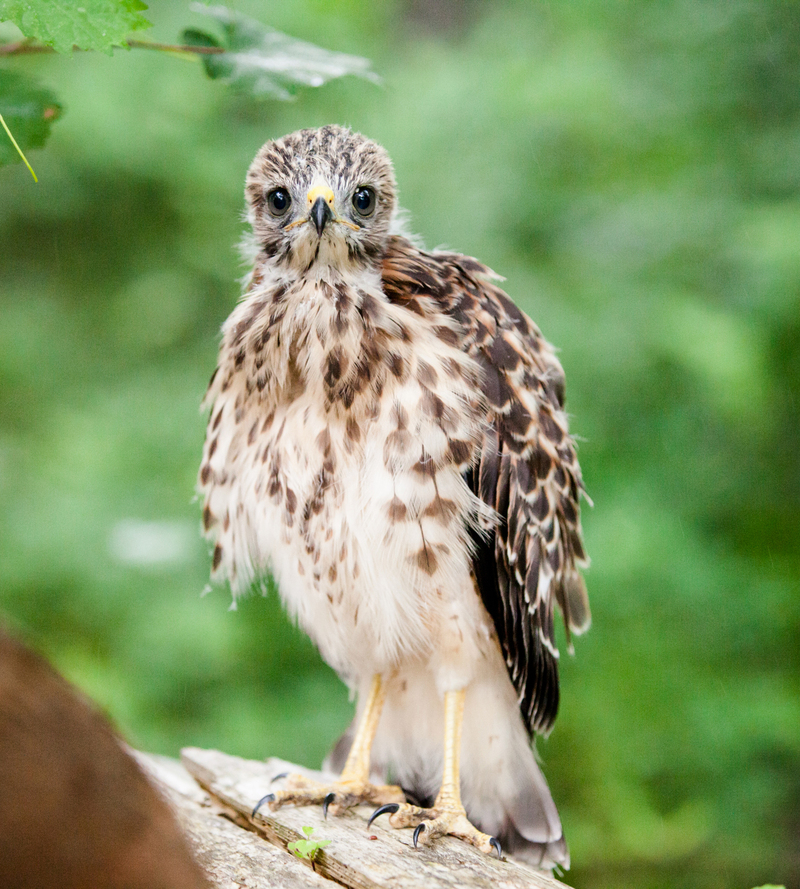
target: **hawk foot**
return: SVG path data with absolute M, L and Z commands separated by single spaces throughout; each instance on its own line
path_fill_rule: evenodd
M 498 859 L 502 857 L 501 845 L 496 838 L 480 831 L 470 823 L 463 807 L 458 804 L 446 804 L 429 808 L 423 808 L 409 804 L 400 804 L 394 803 L 382 806 L 372 814 L 368 826 L 378 817 L 383 814 L 390 814 L 389 823 L 393 828 L 414 827 L 413 842 L 416 849 L 419 842 L 427 843 L 435 837 L 449 835 L 462 839 L 488 854 L 496 852 Z
M 375 785 L 365 781 L 344 778 L 332 783 L 321 783 L 299 774 L 284 776 L 285 784 L 284 789 L 274 791 L 262 797 L 253 809 L 252 818 L 265 805 L 269 805 L 270 810 L 275 811 L 284 805 L 294 805 L 298 806 L 322 804 L 325 818 L 329 811 L 335 814 L 341 814 L 351 807 L 361 804 L 371 804 L 375 805 L 404 802 L 405 798 L 400 787 L 388 785 Z

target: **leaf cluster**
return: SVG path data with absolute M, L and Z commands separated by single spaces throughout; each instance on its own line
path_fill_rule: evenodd
M 70 53 L 74 50 L 94 50 L 111 55 L 114 47 L 125 45 L 125 40 L 132 32 L 152 27 L 151 23 L 140 14 L 148 8 L 141 0 L 81 0 L 80 5 L 68 0 L 0 0 L 0 21 L 13 22 L 27 39 L 34 40 L 61 53 Z
M 293 98 L 297 86 L 319 87 L 330 80 L 348 75 L 356 75 L 379 83 L 379 78 L 371 70 L 369 61 L 361 57 L 328 51 L 310 43 L 293 38 L 223 6 L 207 7 L 199 3 L 192 3 L 191 10 L 211 16 L 221 26 L 222 38 L 217 38 L 206 32 L 190 28 L 183 32 L 183 42 L 191 46 L 218 49 L 221 53 L 202 55 L 202 61 L 209 78 L 220 80 L 256 98 L 269 97 L 286 101 Z
M 141 14 L 148 7 L 140 0 L 84 0 L 80 6 L 66 0 L 0 0 L 0 22 L 13 22 L 25 39 L 0 47 L 0 58 L 49 50 L 64 54 L 79 51 L 97 51 L 111 56 L 115 48 L 143 48 L 201 58 L 206 75 L 257 99 L 269 98 L 286 101 L 292 99 L 298 86 L 318 87 L 336 78 L 352 75 L 379 82 L 366 58 L 330 51 L 283 34 L 225 6 L 209 6 L 199 3 L 191 3 L 191 11 L 209 16 L 220 27 L 220 37 L 196 28 L 184 29 L 181 44 L 169 45 L 135 40 L 129 35 L 152 26 Z M 7 143 L 0 140 L 0 165 L 27 161 L 23 152 L 43 146 L 63 108 L 52 92 L 39 86 L 32 77 L 0 69 L 0 122 L 10 135 Z

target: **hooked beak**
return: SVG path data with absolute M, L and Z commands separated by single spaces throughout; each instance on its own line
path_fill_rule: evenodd
M 318 236 L 321 237 L 326 226 L 330 221 L 340 223 L 355 231 L 360 231 L 360 226 L 337 215 L 334 208 L 335 198 L 334 193 L 331 188 L 325 185 L 318 185 L 311 189 L 307 196 L 308 215 L 304 216 L 285 226 L 285 231 L 310 221 L 314 223 Z
M 336 217 L 333 208 L 335 197 L 331 188 L 326 185 L 318 185 L 309 191 L 307 198 L 309 209 L 309 219 L 314 223 L 318 236 L 321 237 L 326 224 Z
M 328 203 L 323 196 L 317 197 L 311 208 L 310 217 L 314 224 L 319 237 L 321 237 L 324 229 L 327 223 L 335 217 Z

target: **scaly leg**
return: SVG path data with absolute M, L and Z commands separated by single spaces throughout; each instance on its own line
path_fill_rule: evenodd
M 415 827 L 413 838 L 415 848 L 420 839 L 427 840 L 436 836 L 451 835 L 463 839 L 487 853 L 494 851 L 501 857 L 500 841 L 476 829 L 468 820 L 460 796 L 460 757 L 465 689 L 445 693 L 445 729 L 443 774 L 442 785 L 432 808 L 422 808 L 408 804 L 389 803 L 376 810 L 370 818 L 370 823 L 381 814 L 390 813 L 389 824 L 394 827 Z
M 370 754 L 385 697 L 385 691 L 380 675 L 376 673 L 348 756 L 339 780 L 330 784 L 323 784 L 299 774 L 289 775 L 286 779 L 286 788 L 266 795 L 258 802 L 253 811 L 253 818 L 263 804 L 268 804 L 273 811 L 286 804 L 303 805 L 322 804 L 326 816 L 329 809 L 336 815 L 359 803 L 398 803 L 406 800 L 400 787 L 385 785 L 374 785 L 369 782 Z

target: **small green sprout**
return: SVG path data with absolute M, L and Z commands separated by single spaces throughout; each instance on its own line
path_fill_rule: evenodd
M 305 826 L 301 828 L 305 835 L 305 839 L 301 839 L 288 843 L 287 848 L 290 851 L 297 857 L 309 861 L 314 867 L 314 860 L 319 851 L 329 845 L 332 840 L 318 840 L 311 838 L 314 832 L 314 828 L 309 826 Z

